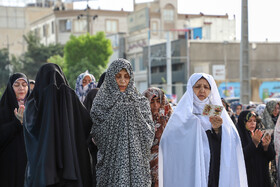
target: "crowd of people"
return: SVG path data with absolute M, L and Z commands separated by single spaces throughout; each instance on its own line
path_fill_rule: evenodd
M 35 80 L 30 80 L 22 73 L 16 73 L 10 76 L 6 89 L 1 98 L 0 105 L 0 186 L 7 187 L 112 187 L 211 187 L 278 187 L 278 172 L 280 145 L 280 130 L 279 103 L 275 101 L 245 108 L 242 104 L 236 104 L 236 113 L 232 110 L 231 105 L 221 98 L 215 81 L 211 75 L 202 73 L 195 73 L 189 79 L 185 93 L 175 108 L 171 105 L 162 89 L 154 87 L 149 88 L 141 94 L 135 86 L 132 67 L 129 61 L 125 59 L 117 59 L 111 63 L 107 71 L 103 73 L 97 83 L 94 76 L 87 71 L 78 75 L 75 90 L 71 88 L 62 70 L 58 65 L 50 63 L 44 64 L 39 70 Z M 209 106 L 214 108 L 214 113 L 209 113 Z

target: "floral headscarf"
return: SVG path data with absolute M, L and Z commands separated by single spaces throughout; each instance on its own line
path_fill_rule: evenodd
M 151 154 L 150 165 L 152 177 L 152 181 L 155 186 L 158 186 L 158 152 L 160 139 L 168 121 L 173 111 L 171 106 L 168 102 L 167 98 L 162 90 L 158 88 L 152 87 L 143 92 L 143 94 L 149 101 L 151 104 L 151 100 L 155 97 L 157 97 L 160 99 L 160 103 L 159 116 L 158 115 L 156 119 L 154 119 L 155 129 L 155 135 L 152 148 L 151 149 Z
M 76 79 L 75 91 L 81 102 L 83 102 L 86 96 L 91 89 L 96 88 L 95 79 L 95 77 L 91 74 L 88 73 L 88 69 L 86 72 L 82 73 L 78 76 L 77 81 Z M 91 78 L 91 82 L 84 87 L 83 86 L 83 79 L 87 76 L 89 76 Z

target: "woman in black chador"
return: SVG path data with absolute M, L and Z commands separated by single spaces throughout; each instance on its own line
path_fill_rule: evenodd
M 24 108 L 25 101 L 29 94 L 29 85 L 27 77 L 21 73 L 16 73 L 11 75 L 6 89 L 1 99 L 0 104 L 0 187 L 22 187 L 24 182 L 24 178 L 26 163 L 26 157 L 24 141 L 23 134 L 22 119 L 22 115 Z
M 37 73 L 36 84 L 32 93 L 28 99 L 24 115 L 24 135 L 28 162 L 26 172 L 25 187 L 65 186 L 70 187 L 91 187 L 92 183 L 89 155 L 87 149 L 86 140 L 89 134 L 92 122 L 88 112 L 79 100 L 73 89 L 70 88 L 66 79 L 60 67 L 55 64 L 48 63 L 42 66 Z
M 256 121 L 256 114 L 252 111 L 247 110 L 241 112 L 238 119 L 237 128 L 241 139 L 243 150 L 246 167 L 247 176 L 248 182 L 248 187 L 267 187 L 271 186 L 270 181 L 268 166 L 269 162 L 275 157 L 275 152 L 273 147 L 271 144 L 271 137 L 268 133 L 263 135 L 262 131 L 258 129 Z

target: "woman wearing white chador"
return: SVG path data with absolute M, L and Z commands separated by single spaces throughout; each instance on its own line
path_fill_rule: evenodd
M 206 131 L 213 131 L 213 123 L 209 121 L 209 117 L 201 115 L 205 104 L 222 105 L 221 99 L 215 81 L 211 75 L 200 73 L 195 73 L 190 78 L 187 85 L 187 91 L 181 99 L 174 112 L 169 120 L 161 139 L 159 153 L 159 183 L 161 187 L 208 187 L 208 177 L 212 174 L 209 172 L 211 156 L 209 143 Z M 217 186 L 222 187 L 247 187 L 247 178 L 241 143 L 238 133 L 227 112 L 224 108 L 220 118 L 220 150 L 218 172 Z M 194 92 L 194 85 L 203 77 L 210 87 L 208 97 L 202 100 Z

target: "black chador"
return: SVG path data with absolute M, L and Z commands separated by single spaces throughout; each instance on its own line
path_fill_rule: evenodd
M 14 73 L 9 79 L 8 85 L 3 95 L 0 102 L 0 187 L 22 187 L 24 182 L 24 177 L 26 165 L 26 155 L 23 134 L 23 128 L 19 120 L 15 116 L 14 109 L 19 107 L 17 99 L 15 93 L 13 89 L 13 84 L 17 79 L 22 78 L 28 82 L 27 78 L 24 74 L 20 73 Z M 29 91 L 27 91 L 26 97 L 29 95 Z
M 42 66 L 37 74 L 36 80 L 36 84 L 33 91 L 26 104 L 24 123 L 24 131 L 28 163 L 26 172 L 25 187 L 65 186 L 70 187 L 87 187 L 92 185 L 92 179 L 89 156 L 86 141 L 89 134 L 92 123 L 89 114 L 86 109 L 79 100 L 74 91 L 70 88 L 66 79 L 60 67 L 55 64 L 48 63 Z

